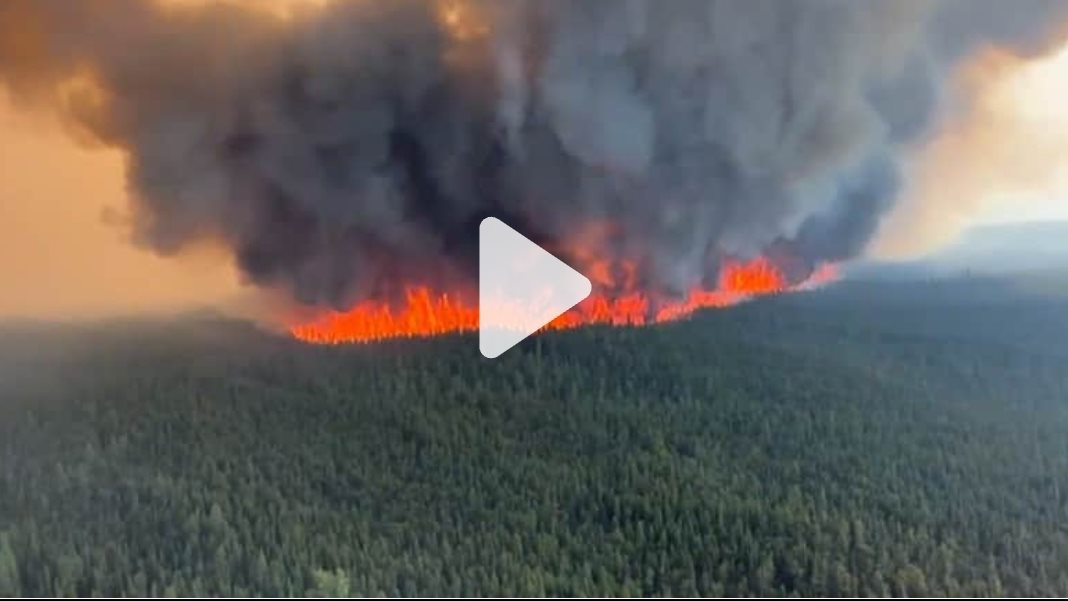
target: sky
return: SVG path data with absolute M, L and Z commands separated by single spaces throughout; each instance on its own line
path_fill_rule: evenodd
M 1009 203 L 996 203 L 973 218 L 973 224 L 986 225 L 1005 223 L 1043 221 L 1059 221 L 1068 222 L 1068 199 L 1055 193 L 1048 196 L 1041 196 L 1028 203 L 1019 204 Z
M 131 243 L 122 225 L 106 215 L 121 215 L 126 202 L 122 156 L 114 150 L 91 146 L 72 137 L 52 114 L 18 110 L 0 93 L 0 221 L 7 225 L 7 234 L 0 239 L 0 271 L 9 283 L 0 295 L 0 317 L 85 318 L 119 313 L 167 311 L 218 304 L 239 295 L 243 286 L 224 254 L 205 250 L 177 257 L 160 257 Z M 959 180 L 980 182 L 989 188 L 979 192 L 966 185 L 961 193 L 972 196 L 958 221 L 961 226 L 1019 221 L 1068 221 L 1068 148 L 1068 112 L 1061 110 L 1063 99 L 1068 97 L 1068 50 L 1028 66 L 986 90 L 990 122 L 999 122 L 997 135 L 975 126 L 941 138 L 917 158 L 925 164 L 962 162 Z M 1030 170 L 1001 156 L 1032 155 L 1036 148 L 1046 160 L 1061 165 L 1042 177 L 1029 177 Z M 940 169 L 938 191 L 956 188 Z M 933 246 L 953 240 L 955 228 L 942 236 Z M 987 178 L 976 177 L 975 170 L 988 170 Z M 909 213 L 907 198 L 900 213 Z M 895 256 L 892 246 L 882 255 Z M 1008 180 L 1004 186 L 995 185 L 998 179 Z
M 118 151 L 92 146 L 72 135 L 51 113 L 18 109 L 0 91 L 0 222 L 8 226 L 0 242 L 0 273 L 7 279 L 0 295 L 0 317 L 82 318 L 114 314 L 179 310 L 222 303 L 248 293 L 225 253 L 205 247 L 178 257 L 161 257 L 131 243 L 120 219 L 127 203 L 122 155 Z M 960 85 L 974 89 L 977 100 L 976 113 L 959 122 L 951 122 L 913 153 L 908 186 L 896 213 L 890 217 L 883 236 L 873 244 L 872 254 L 893 257 L 951 242 L 958 231 L 971 225 L 1019 221 L 1068 221 L 1068 113 L 1063 102 L 1068 96 L 1068 47 L 1050 56 L 1026 63 L 993 52 L 982 54 L 962 72 Z M 938 224 L 938 231 L 924 232 L 922 223 Z M 931 211 L 950 212 L 932 218 Z M 920 237 L 930 242 L 916 246 Z
M 992 102 L 1000 102 L 1002 119 L 1011 122 L 1006 127 L 1016 132 L 1015 138 L 1007 143 L 1008 151 L 1020 155 L 1039 152 L 1043 158 L 1040 163 L 1050 162 L 1048 174 L 1031 176 L 1033 188 L 1025 186 L 999 191 L 992 195 L 989 206 L 976 215 L 975 220 L 984 223 L 994 223 L 1010 221 L 1068 221 L 1068 111 L 1064 100 L 1068 97 L 1068 46 L 1050 57 L 1022 66 L 1019 71 L 1008 76 L 1004 82 L 994 86 Z
M 223 301 L 237 292 L 240 284 L 223 255 L 206 250 L 179 259 L 160 257 L 132 246 L 121 226 L 106 218 L 108 212 L 121 214 L 125 203 L 123 159 L 117 151 L 79 145 L 51 115 L 14 110 L 6 96 L 0 94 L 0 218 L 6 233 L 0 239 L 0 272 L 6 282 L 0 294 L 0 316 L 29 316 L 53 318 L 79 318 L 113 314 L 177 310 Z
M 971 109 L 946 123 L 911 153 L 906 168 L 906 186 L 893 213 L 884 222 L 881 234 L 873 243 L 868 253 L 883 259 L 913 259 L 952 243 L 961 232 L 974 225 L 1034 221 L 1068 221 L 1068 114 L 1063 100 L 1068 97 L 1068 45 L 1046 56 L 1027 61 L 990 48 L 980 52 L 963 66 L 954 83 L 954 90 L 969 99 Z

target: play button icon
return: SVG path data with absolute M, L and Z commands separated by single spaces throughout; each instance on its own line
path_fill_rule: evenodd
M 498 219 L 490 217 L 481 221 L 479 241 L 479 349 L 486 358 L 495 358 L 544 326 L 590 295 L 592 288 L 590 280 Z

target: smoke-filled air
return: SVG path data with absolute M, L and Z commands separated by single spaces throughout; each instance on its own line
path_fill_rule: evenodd
M 0 81 L 19 111 L 49 110 L 62 120 L 73 139 L 123 155 L 128 201 L 112 221 L 142 250 L 173 258 L 205 245 L 223 249 L 246 283 L 292 301 L 294 335 L 326 342 L 470 328 L 478 324 L 470 299 L 476 275 L 478 223 L 496 215 L 590 276 L 594 297 L 555 323 L 563 328 L 590 322 L 643 323 L 676 318 L 702 306 L 721 306 L 749 296 L 807 287 L 834 277 L 835 267 L 881 245 L 908 246 L 911 228 L 930 230 L 945 211 L 925 209 L 925 203 L 975 203 L 937 195 L 938 174 L 916 163 L 930 155 L 929 166 L 954 163 L 938 140 L 986 114 L 962 78 L 993 53 L 1023 66 L 1060 48 L 1068 16 L 1068 3 L 1030 1 L 855 2 L 795 1 L 351 1 L 286 3 L 285 8 L 250 2 L 156 2 L 125 0 L 7 0 L 0 4 Z

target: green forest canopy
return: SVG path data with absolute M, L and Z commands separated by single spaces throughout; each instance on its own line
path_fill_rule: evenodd
M 305 346 L 239 324 L 203 317 L 172 324 L 127 323 L 95 328 L 8 327 L 0 339 L 0 595 L 305 595 L 923 595 L 1068 594 L 1068 302 L 1013 294 L 987 281 L 948 284 L 852 285 L 701 314 L 690 321 L 643 329 L 596 328 L 539 336 L 493 362 L 479 357 L 472 336 L 332 348 Z

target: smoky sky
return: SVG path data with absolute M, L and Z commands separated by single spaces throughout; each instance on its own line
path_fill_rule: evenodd
M 125 152 L 135 242 L 160 254 L 175 254 L 202 240 L 222 242 L 250 282 L 288 291 L 303 303 L 342 307 L 366 297 L 389 297 L 416 283 L 447 289 L 471 276 L 478 221 L 495 214 L 550 248 L 596 245 L 597 255 L 638 264 L 645 285 L 672 293 L 712 279 L 723 257 L 787 256 L 798 278 L 823 261 L 841 261 L 861 253 L 900 193 L 902 156 L 956 108 L 943 91 L 952 68 L 978 49 L 995 44 L 1029 56 L 1056 44 L 1068 3 L 1028 1 L 861 2 L 841 1 L 585 0 L 581 2 L 333 2 L 284 20 L 242 4 L 221 3 L 179 8 L 132 0 L 6 0 L 0 8 L 0 78 L 18 102 L 59 109 L 77 133 Z M 584 238 L 585 231 L 610 222 L 612 237 Z

